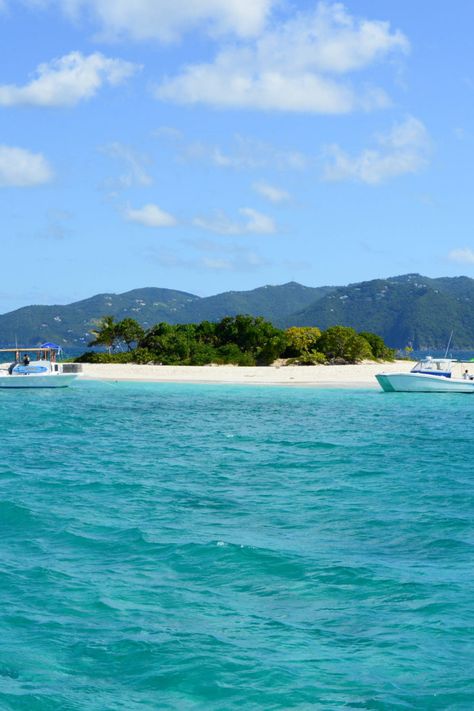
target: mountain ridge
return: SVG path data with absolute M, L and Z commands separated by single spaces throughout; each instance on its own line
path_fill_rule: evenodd
M 444 347 L 452 330 L 456 349 L 474 348 L 474 280 L 467 276 L 430 278 L 415 273 L 351 283 L 345 286 L 329 286 L 309 287 L 294 281 L 279 285 L 267 285 L 244 291 L 229 291 L 203 298 L 189 292 L 155 287 L 146 287 L 117 294 L 105 292 L 65 305 L 36 305 L 26 306 L 0 315 L 0 345 L 11 346 L 17 342 L 25 346 L 34 346 L 46 340 L 54 340 L 65 347 L 86 348 L 97 320 L 106 315 L 112 315 L 118 320 L 128 317 L 135 318 L 145 329 L 163 320 L 172 324 L 220 320 L 225 316 L 234 316 L 240 313 L 264 317 L 280 327 L 299 326 L 317 326 L 322 329 L 338 324 L 353 327 L 359 331 L 370 331 L 381 335 L 389 346 L 400 348 L 410 345 L 416 349 Z

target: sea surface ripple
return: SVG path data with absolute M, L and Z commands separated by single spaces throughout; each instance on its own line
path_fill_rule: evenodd
M 165 384 L 83 383 L 63 391 L 0 391 L 1 444 L 0 477 L 0 709 L 35 711 L 100 711 L 278 709 L 472 710 L 474 706 L 474 398 L 461 395 L 386 394 L 373 390 L 322 390 L 307 388 Z

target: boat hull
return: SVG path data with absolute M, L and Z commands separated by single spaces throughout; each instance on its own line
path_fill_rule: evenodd
M 77 374 L 67 374 L 57 373 L 59 374 L 37 375 L 32 374 L 24 375 L 12 375 L 0 376 L 0 388 L 11 388 L 15 389 L 22 388 L 60 388 L 67 387 L 77 378 Z
M 449 378 L 434 375 L 415 373 L 388 373 L 384 374 L 379 374 L 375 376 L 382 389 L 386 392 L 417 392 L 474 393 L 474 381 L 461 379 Z

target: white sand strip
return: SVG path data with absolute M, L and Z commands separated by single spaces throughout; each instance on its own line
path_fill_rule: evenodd
M 119 364 L 83 364 L 83 379 L 122 381 L 175 382 L 202 383 L 298 385 L 328 387 L 379 387 L 375 379 L 375 374 L 382 372 L 409 372 L 414 362 L 398 361 L 394 363 L 382 363 L 366 362 L 354 365 L 342 365 L 243 367 L 225 365 L 219 366 L 174 366 Z M 460 364 L 456 364 L 456 372 Z

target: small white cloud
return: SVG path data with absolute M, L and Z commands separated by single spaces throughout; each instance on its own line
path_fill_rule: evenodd
M 170 126 L 160 126 L 152 132 L 152 136 L 159 138 L 163 138 L 167 139 L 171 141 L 180 141 L 183 137 L 182 132 L 178 129 L 174 127 Z
M 474 251 L 466 246 L 465 248 L 461 248 L 452 250 L 448 255 L 448 259 L 453 262 L 464 264 L 474 264 Z
M 125 215 L 127 221 L 136 222 L 145 226 L 155 228 L 176 226 L 177 222 L 174 216 L 164 211 L 155 204 L 148 204 L 139 209 L 126 208 Z
M 179 75 L 165 79 L 154 91 L 158 99 L 183 104 L 201 103 L 220 108 L 245 108 L 331 114 L 347 113 L 357 109 L 367 110 L 386 106 L 390 101 L 380 88 L 354 90 L 347 82 L 340 81 L 343 75 L 362 70 L 394 52 L 406 53 L 409 48 L 408 39 L 399 31 L 392 32 L 388 22 L 353 18 L 341 4 L 320 2 L 314 11 L 300 13 L 261 34 L 255 42 L 221 49 L 213 62 L 188 65 Z
M 248 219 L 244 227 L 245 231 L 249 233 L 262 234 L 272 234 L 276 232 L 276 226 L 274 221 L 271 217 L 267 216 L 252 208 L 241 208 L 240 213 L 244 216 L 248 218 Z
M 82 11 L 98 21 L 106 38 L 112 39 L 123 36 L 128 36 L 135 40 L 145 40 L 156 39 L 163 42 L 175 41 L 184 33 L 197 27 L 204 28 L 211 35 L 231 33 L 240 37 L 250 37 L 260 32 L 275 0 L 254 0 L 250 1 L 234 0 L 175 0 L 171 2 L 167 0 L 55 0 L 59 7 L 71 16 L 77 17 Z
M 359 155 L 351 156 L 337 145 L 327 146 L 326 153 L 331 159 L 325 167 L 324 178 L 329 181 L 337 181 L 350 180 L 375 185 L 397 176 L 417 172 L 427 165 L 430 148 L 430 142 L 427 130 L 421 121 L 409 116 L 405 121 L 394 126 L 389 133 L 376 136 L 376 147 L 362 151 Z
M 290 200 L 290 196 L 288 192 L 282 189 L 264 182 L 258 182 L 253 185 L 254 190 L 270 201 L 274 203 L 278 203 Z
M 27 187 L 44 184 L 50 182 L 53 178 L 53 171 L 49 164 L 42 154 L 33 153 L 22 148 L 0 145 L 0 187 Z
M 138 69 L 137 65 L 118 59 L 110 59 L 98 52 L 85 57 L 79 52 L 73 52 L 48 63 L 39 65 L 32 80 L 24 86 L 8 85 L 0 85 L 0 106 L 28 105 L 45 106 L 75 106 L 81 101 L 93 97 L 104 84 L 115 86 L 131 76 Z
M 241 223 L 230 219 L 221 211 L 216 211 L 214 215 L 210 218 L 195 218 L 192 224 L 202 229 L 224 235 L 264 234 L 271 234 L 275 233 L 277 229 L 274 220 L 270 217 L 259 212 L 251 208 L 242 208 L 238 211 L 247 219 Z
M 262 141 L 240 135 L 236 135 L 230 148 L 226 150 L 219 146 L 206 144 L 199 142 L 183 146 L 180 155 L 183 160 L 201 160 L 209 162 L 218 167 L 239 170 L 251 170 L 269 168 L 285 171 L 290 170 L 304 170 L 310 162 L 309 157 L 298 151 L 281 149 Z

